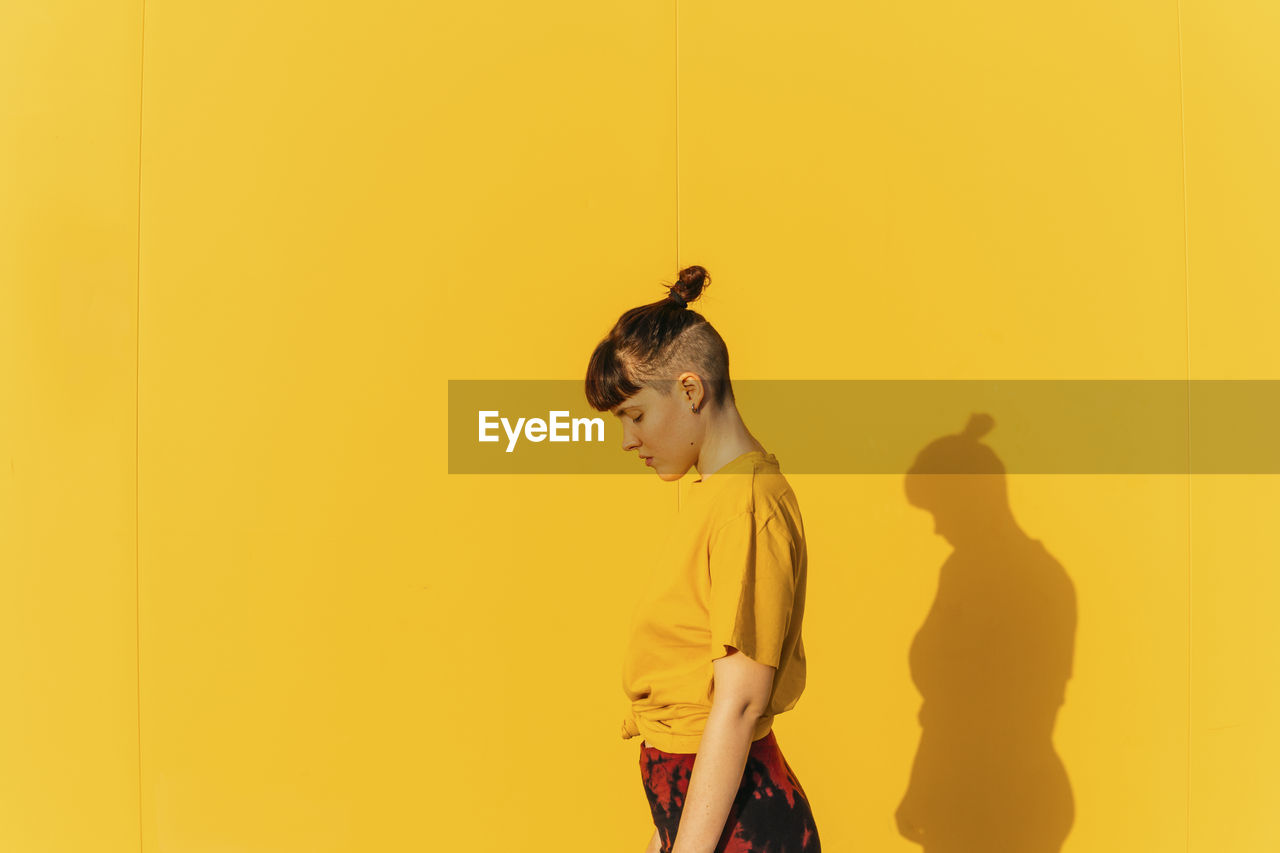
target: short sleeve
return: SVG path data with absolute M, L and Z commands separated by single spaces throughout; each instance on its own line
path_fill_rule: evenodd
M 759 663 L 778 667 L 790 625 L 796 586 L 795 545 L 784 519 L 774 512 L 761 521 L 755 512 L 748 510 L 726 523 L 714 532 L 710 542 L 710 624 L 712 659 L 724 657 L 726 646 L 732 646 Z

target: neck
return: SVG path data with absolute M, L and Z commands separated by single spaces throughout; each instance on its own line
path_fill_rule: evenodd
M 709 407 L 704 411 L 709 417 L 696 467 L 703 480 L 729 462 L 751 451 L 765 452 L 765 448 L 748 430 L 733 403 L 729 401 L 724 408 Z

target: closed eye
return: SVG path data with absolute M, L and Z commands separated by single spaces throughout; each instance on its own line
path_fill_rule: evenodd
M 633 423 L 639 423 L 640 421 L 643 417 L 643 415 L 640 415 L 633 418 Z

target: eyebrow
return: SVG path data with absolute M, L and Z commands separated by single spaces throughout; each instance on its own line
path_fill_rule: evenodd
M 639 408 L 637 404 L 631 404 L 633 405 L 621 406 L 611 411 L 613 415 L 620 418 L 625 410 Z

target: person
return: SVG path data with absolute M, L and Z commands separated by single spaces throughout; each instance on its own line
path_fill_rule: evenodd
M 795 707 L 806 683 L 806 660 L 801 636 L 807 575 L 807 550 L 799 503 L 777 460 L 748 430 L 737 408 L 730 380 L 728 348 L 707 319 L 688 307 L 711 281 L 705 267 L 686 267 L 663 299 L 626 311 L 590 356 L 585 387 L 589 405 L 621 419 L 624 451 L 633 451 L 666 482 L 678 481 L 694 466 L 699 474 L 665 538 L 653 581 L 644 587 L 633 613 L 621 677 L 628 704 L 621 737 L 641 736 L 639 765 L 655 829 L 645 853 L 737 853 L 766 850 L 776 853 L 820 853 L 820 841 L 808 797 L 782 753 L 772 726 L 775 716 Z

